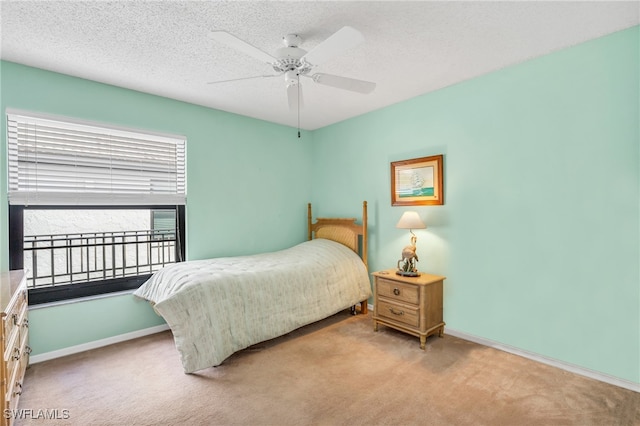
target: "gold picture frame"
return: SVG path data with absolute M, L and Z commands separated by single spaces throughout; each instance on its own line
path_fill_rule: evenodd
M 440 205 L 444 205 L 443 194 L 443 155 L 432 156 L 393 162 L 391 164 L 391 194 L 392 206 Z

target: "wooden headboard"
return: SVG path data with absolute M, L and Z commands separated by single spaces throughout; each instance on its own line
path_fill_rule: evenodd
M 315 223 L 312 222 L 312 212 L 311 203 L 308 204 L 308 240 L 315 238 L 324 238 L 338 242 L 348 247 L 359 255 L 367 267 L 367 201 L 363 202 L 362 224 L 356 224 L 356 218 L 317 218 Z M 361 237 L 361 242 L 358 238 Z

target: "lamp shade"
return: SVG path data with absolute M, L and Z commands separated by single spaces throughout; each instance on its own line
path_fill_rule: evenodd
M 406 229 L 422 229 L 426 228 L 426 226 L 419 216 L 417 212 L 413 211 L 405 211 L 396 226 L 397 228 Z

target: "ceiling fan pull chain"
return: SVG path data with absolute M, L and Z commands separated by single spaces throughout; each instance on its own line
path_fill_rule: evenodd
M 297 96 L 298 100 L 297 105 L 297 116 L 298 138 L 302 137 L 301 136 L 300 127 L 300 75 L 301 74 L 297 73 L 297 78 L 298 82 L 297 87 Z

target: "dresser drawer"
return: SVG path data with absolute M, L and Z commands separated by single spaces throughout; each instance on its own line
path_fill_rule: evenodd
M 377 278 L 376 283 L 377 287 L 376 289 L 377 295 L 394 300 L 417 305 L 419 300 L 419 290 L 418 286 L 403 283 L 382 278 Z
M 4 333 L 5 339 L 11 339 L 12 334 L 17 332 L 21 325 L 20 320 L 23 315 L 26 311 L 27 307 L 26 289 L 22 289 L 15 299 L 15 303 L 11 305 L 6 313 L 3 317 L 2 326 L 4 329 Z
M 11 360 L 19 355 L 22 351 L 22 347 L 28 333 L 28 327 L 27 306 L 24 304 L 21 311 L 14 316 L 13 314 L 6 318 L 7 322 L 7 326 L 10 331 L 4 344 L 4 358 L 7 363 L 7 370 L 11 375 L 12 367 Z
M 21 352 L 16 340 L 11 342 L 10 346 L 8 348 L 4 353 L 5 372 L 6 376 L 7 384 L 10 384 L 13 379 L 14 374 L 19 363 L 21 356 Z M 9 399 L 9 395 L 6 395 L 6 399 Z
M 20 396 L 23 390 L 24 375 L 28 364 L 29 357 L 27 352 L 22 352 L 19 360 L 16 361 L 15 367 L 13 374 L 10 373 L 7 385 L 7 391 L 5 397 L 5 405 L 9 410 L 13 410 L 17 409 Z
M 409 306 L 387 302 L 383 300 L 378 300 L 377 315 L 384 318 L 413 327 L 419 327 L 419 313 L 418 309 Z
M 16 335 L 17 339 L 11 342 L 10 349 L 5 352 L 6 377 L 4 400 L 5 409 L 14 410 L 17 408 L 19 398 L 22 392 L 25 372 L 29 362 L 29 355 L 31 350 L 27 344 L 28 340 L 28 329 L 21 329 L 19 333 Z

